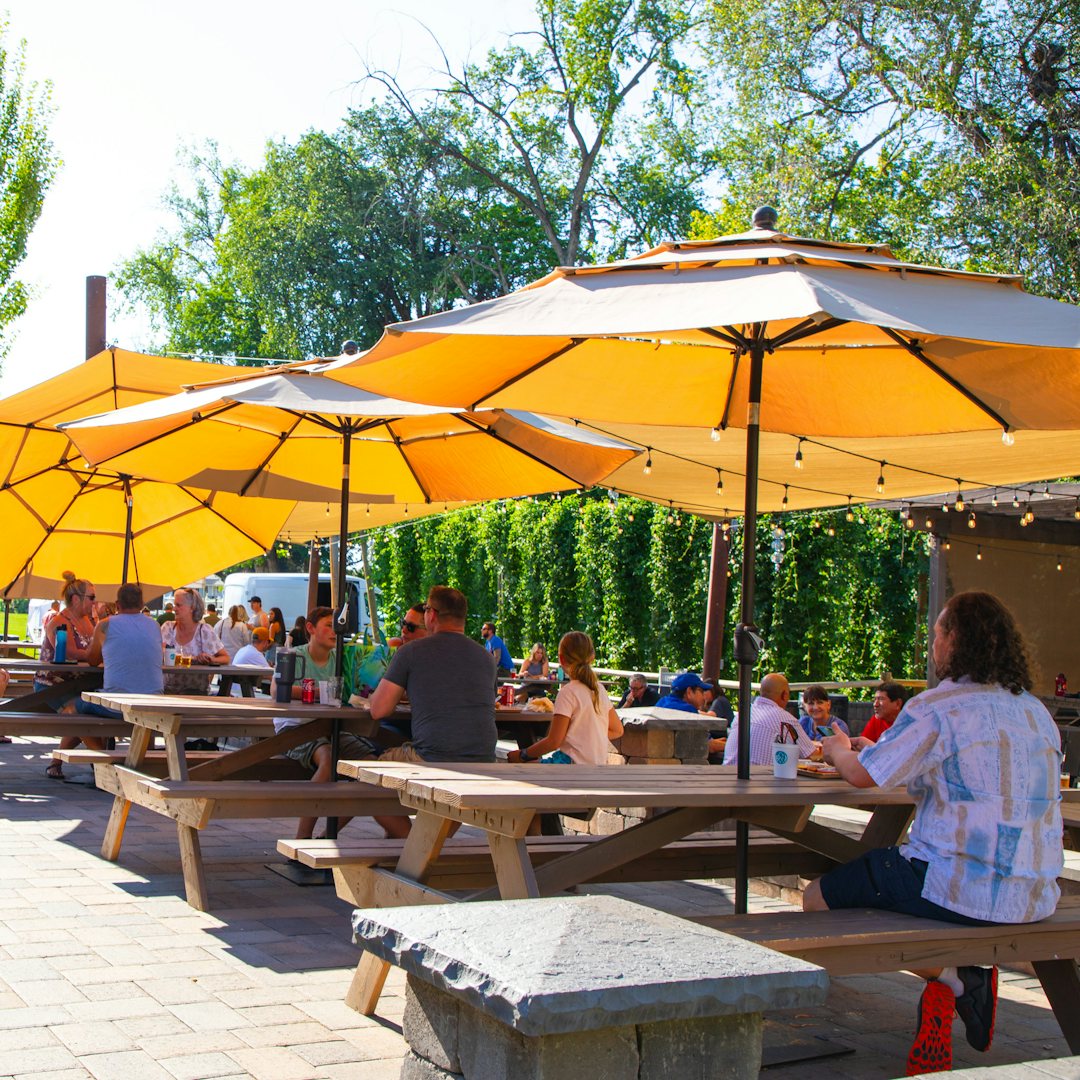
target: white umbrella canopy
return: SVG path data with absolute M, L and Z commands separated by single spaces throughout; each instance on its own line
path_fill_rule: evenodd
M 64 430 L 90 462 L 178 483 L 188 483 L 264 497 L 338 504 L 341 497 L 340 468 L 346 433 L 351 451 L 348 500 L 357 505 L 446 503 L 533 494 L 595 484 L 638 452 L 611 439 L 529 414 L 499 410 L 472 412 L 393 399 L 360 391 L 312 373 L 266 374 L 210 385 L 66 425 Z
M 666 244 L 635 259 L 596 267 L 562 268 L 512 295 L 389 327 L 369 353 L 339 359 L 327 368 L 329 376 L 378 393 L 403 394 L 420 401 L 464 400 L 474 407 L 509 407 L 601 421 L 696 427 L 743 426 L 749 397 L 749 351 L 757 333 L 764 351 L 761 431 L 825 437 L 857 437 L 1013 430 L 1058 430 L 1080 428 L 1080 310 L 1070 305 L 1026 294 L 1017 277 L 970 274 L 902 262 L 883 247 L 810 241 L 762 228 L 716 240 Z

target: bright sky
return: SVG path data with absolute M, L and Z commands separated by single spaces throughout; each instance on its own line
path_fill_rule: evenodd
M 171 223 L 160 202 L 172 179 L 180 177 L 177 149 L 215 139 L 224 159 L 258 165 L 267 139 L 294 139 L 308 129 L 335 129 L 350 106 L 363 104 L 365 90 L 355 85 L 367 60 L 398 71 L 405 86 L 428 86 L 440 56 L 424 26 L 434 32 L 455 64 L 470 55 L 476 59 L 511 32 L 530 29 L 536 22 L 531 0 L 316 0 L 303 6 L 289 0 L 186 0 L 182 5 L 143 0 L 8 0 L 10 41 L 26 38 L 28 78 L 52 83 L 56 112 L 49 130 L 63 165 L 48 195 L 20 274 L 36 292 L 0 374 L 0 396 L 7 395 L 82 362 L 85 350 L 85 277 L 95 274 L 110 275 L 115 266 Z M 152 345 L 143 321 L 119 313 L 121 296 L 110 284 L 109 341 L 137 350 Z

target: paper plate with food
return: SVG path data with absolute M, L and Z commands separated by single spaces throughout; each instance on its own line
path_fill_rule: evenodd
M 837 779 L 840 775 L 836 768 L 822 761 L 817 761 L 809 759 L 799 759 L 797 770 L 800 775 L 811 776 L 818 778 Z

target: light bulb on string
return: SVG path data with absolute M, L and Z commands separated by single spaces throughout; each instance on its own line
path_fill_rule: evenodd
M 827 530 L 827 534 L 831 537 L 834 537 L 836 534 L 835 527 L 830 524 Z
M 669 503 L 669 511 L 666 519 L 668 524 L 673 524 L 675 520 L 673 509 L 673 505 Z
M 635 520 L 633 512 L 629 512 L 627 516 L 627 520 L 632 523 Z
M 1080 521 L 1080 497 L 1077 497 L 1076 504 L 1074 510 L 1074 518 Z
M 1051 494 L 1048 485 L 1045 485 L 1042 493 L 1042 497 L 1047 500 L 1051 499 Z
M 933 520 L 928 517 L 925 521 L 925 527 L 928 531 L 932 529 L 933 525 Z
M 981 545 L 977 546 L 976 559 L 978 561 L 982 561 L 983 555 L 982 557 Z
M 1015 442 L 1015 437 L 1013 432 L 1008 427 L 1004 427 L 1002 433 L 1001 440 L 1004 446 L 1012 446 Z
M 905 527 L 912 530 L 915 526 L 915 522 L 914 518 L 909 510 L 908 514 L 905 520 Z
M 968 516 L 967 525 L 968 529 L 976 529 L 976 516 L 973 510 Z
M 854 513 L 852 507 L 852 496 L 849 494 L 847 501 L 847 507 L 845 517 L 846 521 L 850 523 L 854 521 Z
M 950 508 L 949 503 L 944 499 L 941 505 L 941 509 L 942 513 L 950 513 Z
M 794 459 L 794 467 L 798 470 L 802 470 L 804 465 L 802 447 L 804 439 L 800 437 Z
M 943 547 L 945 551 L 951 550 L 951 542 L 946 538 L 943 544 Z
M 1018 496 L 1018 494 L 1014 491 L 1012 499 L 1012 507 L 1015 509 L 1020 507 L 1020 502 Z
M 883 472 L 886 462 L 882 461 L 879 463 L 880 469 L 876 484 L 876 489 L 878 494 L 884 493 L 885 487 L 885 480 Z
M 999 504 L 998 496 L 996 489 L 991 500 L 991 505 L 993 508 L 997 508 Z
M 1059 555 L 1056 562 L 1056 570 L 1059 572 L 1063 571 L 1063 564 L 1061 556 Z
M 717 497 L 722 495 L 724 488 L 722 474 L 722 470 L 718 468 L 717 472 L 716 493 Z
M 711 430 L 710 437 L 713 442 L 719 442 L 721 438 L 721 429 L 719 425 L 715 425 Z
M 965 503 L 961 491 L 959 490 L 960 480 L 957 480 L 958 490 L 954 506 L 955 510 L 959 513 L 963 512 L 965 508 Z
M 1035 518 L 1034 512 L 1031 508 L 1030 503 L 1027 503 L 1026 506 L 1025 519 L 1029 525 L 1034 522 Z
M 787 511 L 789 504 L 788 489 L 788 485 L 784 484 L 784 493 L 781 506 L 783 511 Z
M 650 475 L 652 470 L 651 448 L 647 448 L 647 455 L 643 470 L 644 475 Z

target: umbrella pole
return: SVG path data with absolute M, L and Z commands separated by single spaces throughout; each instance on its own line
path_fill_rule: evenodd
M 122 475 L 126 506 L 126 514 L 123 559 L 120 583 L 125 584 L 128 579 L 129 562 L 132 538 L 133 500 L 130 484 L 130 477 Z
M 336 656 L 335 669 L 337 678 L 343 681 L 339 692 L 343 695 L 344 646 L 348 622 L 344 617 L 348 602 L 347 578 L 347 549 L 351 448 L 351 429 L 346 426 L 343 430 L 341 497 L 339 527 L 338 564 L 337 568 L 339 609 L 335 615 L 336 643 Z M 340 717 L 335 716 L 331 727 L 332 781 L 336 781 L 336 774 L 338 759 L 338 744 L 341 725 Z M 336 839 L 338 834 L 338 817 L 328 817 L 326 823 L 326 839 Z
M 739 662 L 739 688 L 737 776 L 742 780 L 750 777 L 750 721 L 751 685 L 757 654 L 756 640 L 746 631 L 754 626 L 754 599 L 760 421 L 764 351 L 761 341 L 762 326 L 757 326 L 750 352 L 750 368 L 746 438 L 745 496 L 740 626 L 736 633 L 736 655 Z M 749 825 L 741 820 L 736 826 L 735 913 L 746 914 L 749 876 L 748 855 Z

